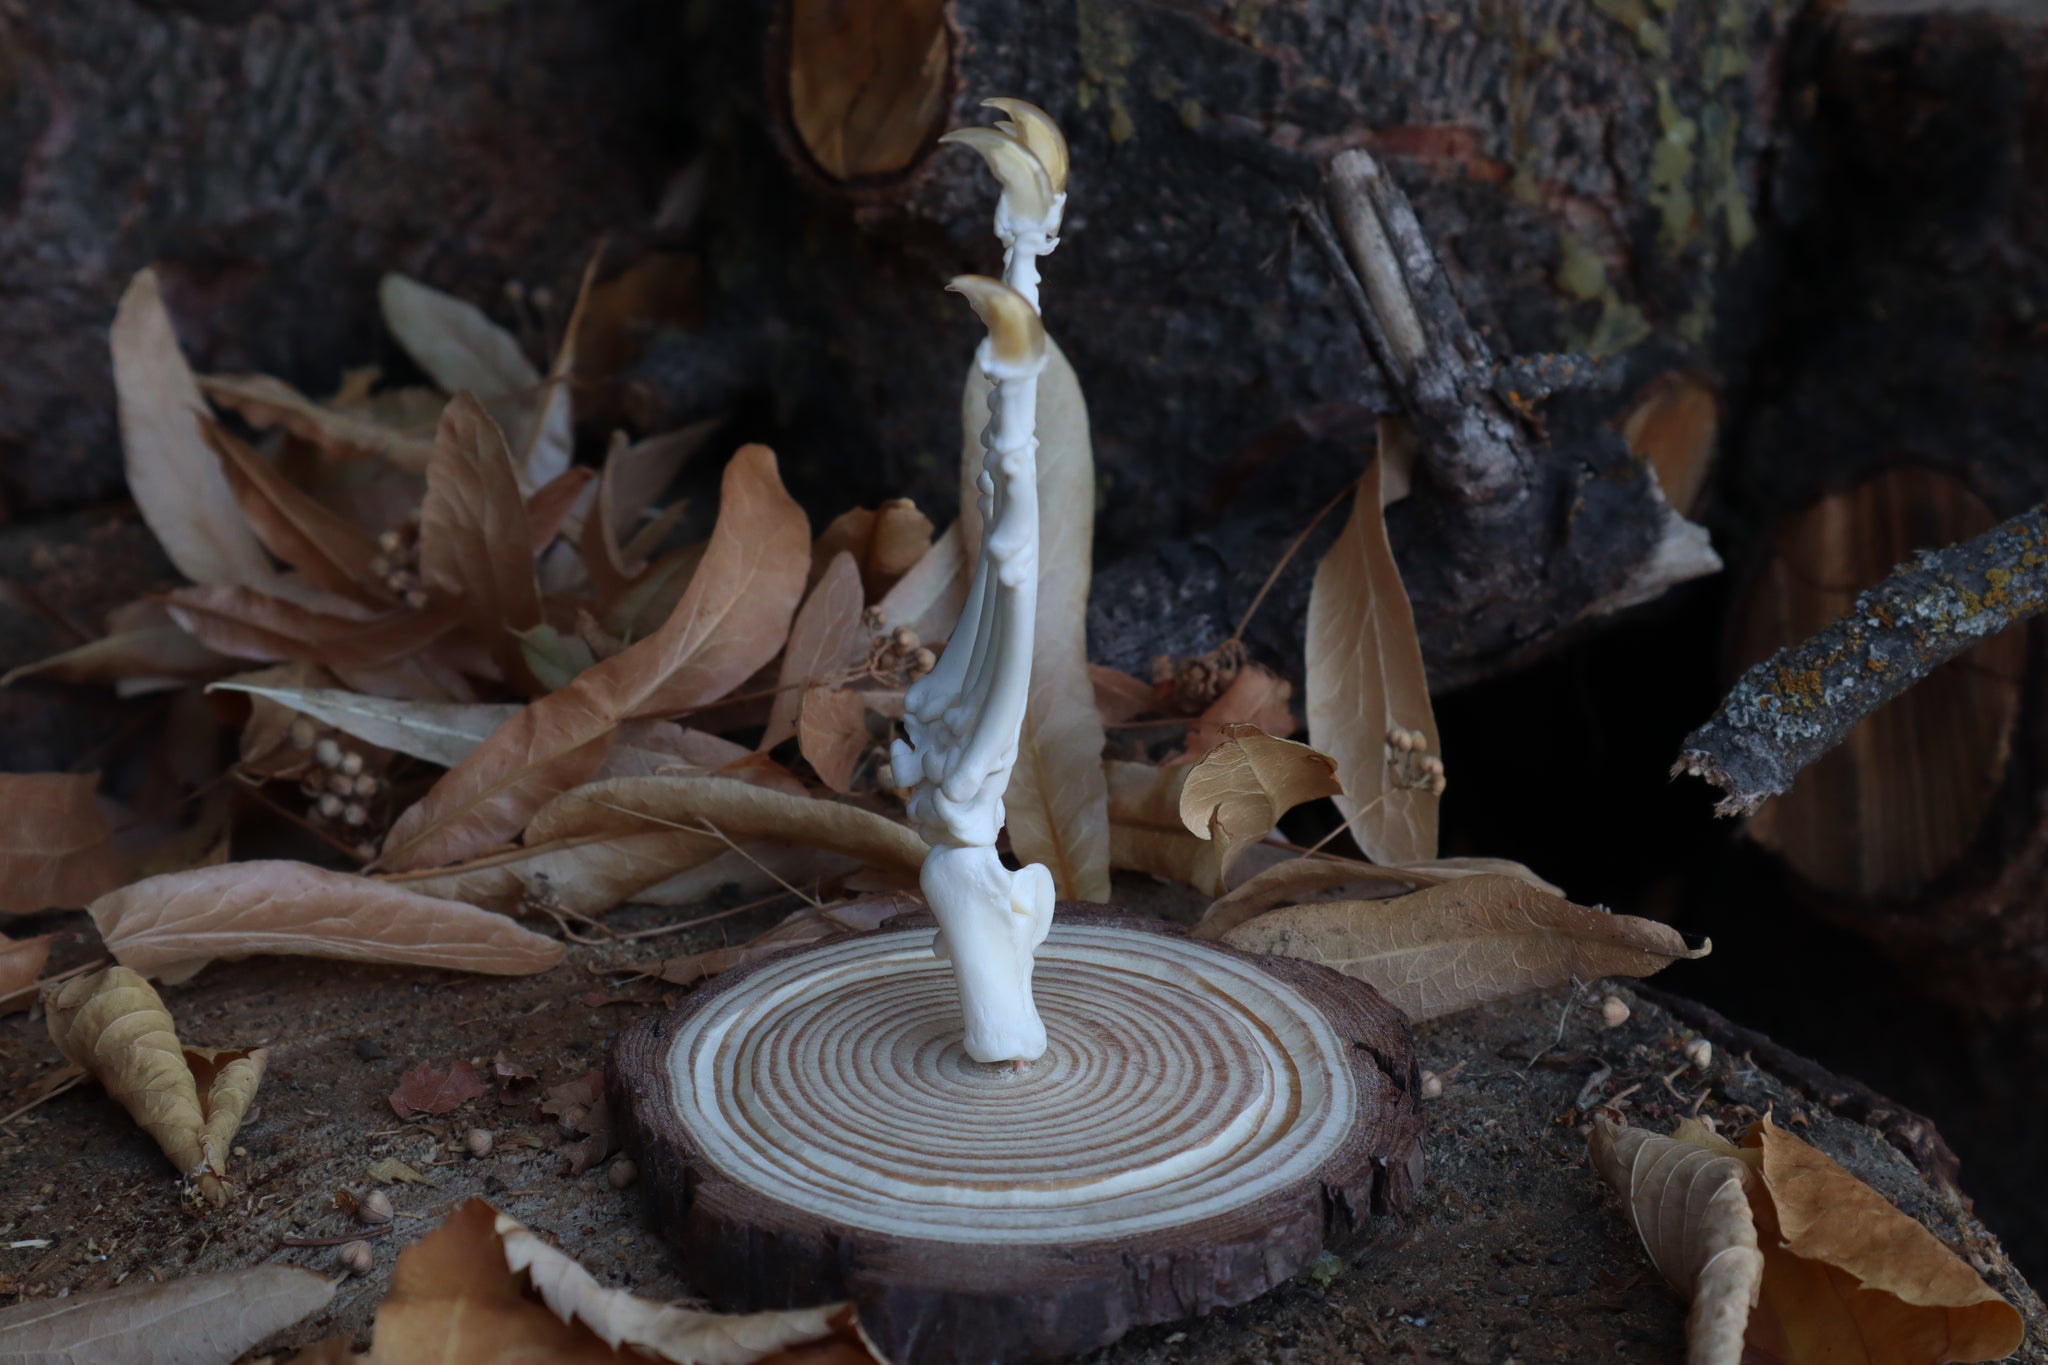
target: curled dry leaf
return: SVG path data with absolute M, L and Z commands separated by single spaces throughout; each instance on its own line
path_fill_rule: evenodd
M 1299 804 L 1338 794 L 1334 760 L 1306 745 L 1274 737 L 1247 723 L 1223 726 L 1221 743 L 1188 771 L 1178 807 L 1185 827 L 1200 839 L 1215 839 L 1222 844 L 1221 870 L 1226 874 L 1237 855 L 1249 844 L 1265 838 L 1285 813 Z
M 509 913 L 544 907 L 564 914 L 596 916 L 627 900 L 644 899 L 642 893 L 688 869 L 707 864 L 729 850 L 726 843 L 708 834 L 657 828 L 629 835 L 606 831 L 575 838 L 549 840 L 488 855 L 448 867 L 387 875 L 381 880 L 406 891 Z
M 772 452 L 758 445 L 739 450 L 727 467 L 718 523 L 703 559 L 667 621 L 654 634 L 580 674 L 570 686 L 533 702 L 495 732 L 399 818 L 386 842 L 383 863 L 389 870 L 408 870 L 456 861 L 512 838 L 547 799 L 592 777 L 602 764 L 621 721 L 677 714 L 716 700 L 772 659 L 783 643 L 808 570 L 809 537 L 806 517 L 781 486 Z
M 1181 797 L 1190 769 L 1111 760 L 1102 764 L 1108 795 L 1108 824 L 1112 865 L 1185 884 L 1213 897 L 1224 891 L 1223 843 L 1190 835 L 1181 817 Z
M 34 996 L 34 986 L 47 961 L 52 934 L 21 940 L 0 936 L 0 1015 L 28 1007 Z
M 112 831 L 98 809 L 96 774 L 38 774 L 0 774 L 0 913 L 27 913 L 49 908 L 77 908 L 121 884 L 121 870 L 112 845 Z
M 365 408 L 362 412 L 320 406 L 280 380 L 264 375 L 201 376 L 197 382 L 208 397 L 225 407 L 233 408 L 254 426 L 263 429 L 279 427 L 333 456 L 344 458 L 382 460 L 415 475 L 425 471 L 434 445 L 431 437 L 378 421 Z
M 973 562 L 966 550 L 962 523 L 957 520 L 875 605 L 883 630 L 892 631 L 907 626 L 925 644 L 935 646 L 952 635 L 964 607 L 973 572 Z
M 427 478 L 419 535 L 421 579 L 435 608 L 460 617 L 474 637 L 515 677 L 520 651 L 508 632 L 529 630 L 541 623 L 539 591 L 533 564 L 533 533 L 505 437 L 474 395 L 458 392 L 443 413 Z
M 1018 743 L 1017 761 L 1004 799 L 1010 843 L 1020 862 L 1046 865 L 1061 899 L 1107 901 L 1111 863 L 1109 797 L 1101 760 L 1105 739 L 1087 666 L 1085 617 L 1090 581 L 1096 487 L 1087 409 L 1077 377 L 1059 346 L 1048 338 L 1048 361 L 1038 381 L 1036 482 L 1039 506 L 1038 588 L 1028 705 Z M 971 369 L 963 396 L 962 545 L 970 562 L 978 554 L 981 530 L 975 487 L 985 454 L 979 437 L 988 420 L 989 382 L 977 366 Z
M 449 630 L 453 620 L 438 614 L 403 610 L 369 614 L 338 598 L 313 607 L 242 587 L 204 586 L 174 590 L 163 599 L 171 618 L 193 638 L 221 654 L 254 661 L 319 663 L 334 667 L 372 667 L 399 662 L 431 645 Z
M 106 636 L 19 667 L 0 677 L 0 688 L 34 676 L 77 683 L 115 683 L 122 697 L 177 687 L 188 681 L 214 677 L 235 667 L 235 661 L 201 644 L 173 621 L 159 602 L 146 600 L 121 606 L 109 614 Z
M 207 410 L 194 378 L 182 355 L 153 270 L 139 271 L 120 301 L 110 334 L 119 423 L 129 489 L 144 519 L 176 568 L 194 583 L 253 586 L 270 585 L 277 576 L 241 511 L 216 458 L 201 437 L 197 420 Z
M 1929 1230 L 1811 1145 L 1778 1128 L 1767 1117 L 1750 1130 L 1738 1155 L 1759 1171 L 1764 1197 L 1753 1199 L 1765 1258 L 1762 1301 L 1750 1324 L 1749 1344 L 1780 1359 L 1840 1361 L 1845 1365 L 1911 1365 L 2003 1359 L 2021 1347 L 2025 1330 L 2020 1314 Z
M 126 966 L 173 984 L 188 979 L 210 961 L 261 955 L 293 955 L 431 967 L 500 975 L 528 975 L 554 967 L 565 951 L 558 942 L 522 928 L 498 914 L 415 893 L 375 880 L 284 861 L 251 861 L 152 877 L 105 895 L 88 907 L 111 953 Z
M 593 512 L 583 523 L 577 545 L 588 575 L 600 599 L 610 601 L 649 568 L 637 538 L 640 519 L 673 480 L 685 461 L 703 444 L 717 423 L 715 419 L 631 444 L 616 436 L 604 462 Z
M 544 1360 L 569 1365 L 617 1362 L 623 1352 L 682 1365 L 747 1365 L 797 1358 L 782 1353 L 805 1343 L 839 1341 L 859 1346 L 849 1305 L 726 1316 L 657 1305 L 601 1285 L 572 1260 L 481 1200 L 470 1200 L 456 1209 L 440 1227 L 400 1255 L 387 1296 L 378 1311 L 367 1365 L 477 1365 L 510 1360 Z
M 874 600 L 883 596 L 901 577 L 925 558 L 933 543 L 934 524 L 908 498 L 888 500 L 878 509 L 855 508 L 839 516 L 821 533 L 814 548 L 814 564 L 822 565 L 843 551 L 853 555 L 866 596 Z
M 401 1120 L 419 1116 L 432 1116 L 448 1113 L 485 1094 L 485 1088 L 471 1064 L 459 1057 L 446 1072 L 436 1070 L 430 1063 L 422 1062 L 405 1074 L 388 1099 L 393 1111 Z
M 34 1299 L 0 1311 L 0 1359 L 22 1362 L 122 1361 L 126 1365 L 216 1365 L 237 1359 L 267 1338 L 329 1305 L 339 1283 L 305 1268 L 263 1264 L 244 1269 L 157 1282 L 145 1276 L 111 1289 L 52 1299 Z
M 638 835 L 657 829 L 707 834 L 727 840 L 775 839 L 852 856 L 879 870 L 915 879 L 929 848 L 909 827 L 859 807 L 819 798 L 800 797 L 724 777 L 617 779 L 588 785 L 563 794 L 535 814 L 527 836 L 538 842 L 600 836 Z
M 1277 907 L 1326 901 L 1386 899 L 1404 896 L 1433 881 L 1356 860 L 1316 855 L 1289 858 L 1251 876 L 1237 887 L 1214 900 L 1191 931 L 1195 937 L 1214 940 Z
M 272 463 L 211 418 L 198 419 L 203 440 L 219 456 L 221 468 L 250 527 L 272 555 L 293 567 L 319 588 L 374 605 L 390 605 L 393 596 L 369 566 L 379 549 L 376 540 L 367 531 L 329 510 L 278 472 Z
M 1712 943 L 1690 950 L 1677 932 L 1658 922 L 1576 905 L 1512 877 L 1474 874 L 1391 899 L 1299 905 L 1266 913 L 1223 934 L 1220 941 L 1246 951 L 1305 958 L 1367 982 L 1416 1021 L 1432 1018 L 1490 1000 L 1606 976 L 1648 976 L 1675 960 L 1706 956 Z
M 68 1060 L 88 1071 L 158 1144 L 183 1177 L 196 1180 L 202 1192 L 217 1206 L 226 1201 L 224 1178 L 232 1139 L 253 1100 L 267 1057 L 267 1049 L 227 1052 L 183 1048 L 160 997 L 143 977 L 125 967 L 117 966 L 71 980 L 46 993 L 44 1000 L 52 1039 Z
M 1307 623 L 1306 709 L 1310 742 L 1336 759 L 1343 790 L 1336 803 L 1361 851 L 1377 863 L 1414 863 L 1436 856 L 1438 795 L 1391 763 L 1389 735 L 1397 731 L 1421 732 L 1430 755 L 1441 752 L 1412 612 L 1386 536 L 1379 495 L 1382 462 L 1375 458 L 1359 483 L 1349 520 L 1317 570 L 1311 592 Z M 1392 440 L 1388 423 L 1381 423 L 1382 447 Z
M 1748 1323 L 1763 1280 L 1764 1259 L 1745 1186 L 1746 1169 L 1740 1160 L 1687 1142 L 1616 1125 L 1603 1114 L 1596 1114 L 1589 1146 L 1594 1166 L 1624 1201 L 1639 1236 L 1664 1280 L 1692 1303 L 1687 1323 L 1687 1365 L 1740 1365 Z
M 861 576 L 852 555 L 842 551 L 834 557 L 796 614 L 788 638 L 767 725 L 759 746 L 762 751 L 770 750 L 797 732 L 797 720 L 808 686 L 840 684 L 866 657 L 868 635 L 861 622 L 865 601 Z

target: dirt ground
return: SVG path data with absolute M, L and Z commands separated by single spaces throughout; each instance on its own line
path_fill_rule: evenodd
M 603 1167 L 570 1178 L 562 1148 L 577 1140 L 538 1110 L 542 1090 L 600 1067 L 616 1032 L 677 990 L 631 975 L 634 967 L 753 934 L 784 912 L 770 907 L 678 935 L 572 949 L 565 965 L 539 978 L 502 980 L 275 959 L 216 965 L 165 996 L 188 1044 L 273 1047 L 257 1110 L 236 1141 L 241 1174 L 231 1204 L 217 1211 L 182 1199 L 163 1158 L 117 1107 L 90 1085 L 65 1093 L 0 1128 L 0 1303 L 106 1287 L 137 1275 L 174 1276 L 278 1260 L 339 1273 L 334 1247 L 289 1244 L 363 1234 L 334 1204 L 337 1191 L 365 1192 L 371 1163 L 397 1156 L 435 1182 L 388 1187 L 398 1216 L 372 1243 L 375 1271 L 344 1286 L 329 1309 L 260 1349 L 280 1353 L 338 1333 L 364 1341 L 398 1251 L 472 1194 L 556 1239 L 602 1279 L 654 1298 L 688 1296 L 658 1236 L 640 1217 L 636 1190 L 614 1191 Z M 2022 1308 L 2031 1340 L 2016 1360 L 2048 1364 L 2048 1314 L 1968 1209 L 1873 1130 L 1833 1116 L 1731 1048 L 1719 1047 L 1707 1082 L 1677 1069 L 1689 1031 L 1644 999 L 1620 1029 L 1602 1028 L 1595 989 L 1509 1001 L 1417 1029 L 1421 1065 L 1449 1079 L 1441 1098 L 1425 1105 L 1429 1176 L 1412 1210 L 1342 1256 L 1329 1256 L 1265 1299 L 1200 1320 L 1146 1329 L 1086 1358 L 1097 1365 L 1201 1365 L 1437 1359 L 1493 1365 L 1508 1361 L 1681 1360 L 1683 1307 L 1650 1268 L 1628 1223 L 1586 1163 L 1578 1105 L 1626 1090 L 1633 1120 L 1663 1126 L 1694 1107 L 1732 1129 L 1768 1109 L 1931 1227 Z M 491 1090 L 446 1119 L 399 1121 L 386 1099 L 405 1071 L 423 1061 L 442 1067 L 468 1057 Z M 0 1114 L 11 1113 L 58 1062 L 41 1020 L 18 1014 L 0 1023 Z M 1191 900 L 1136 882 L 1119 889 L 1131 906 L 1186 919 Z M 620 932 L 666 923 L 675 912 L 624 910 L 609 921 Z M 495 1132 L 493 1152 L 471 1159 L 458 1145 L 472 1126 Z M 534 1076 L 501 1086 L 492 1071 L 501 1057 Z M 94 945 L 87 925 L 67 961 L 84 961 Z M 40 928 L 80 928 L 83 917 L 43 916 Z

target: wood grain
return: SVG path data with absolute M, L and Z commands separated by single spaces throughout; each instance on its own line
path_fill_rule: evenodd
M 738 970 L 621 1036 L 610 1073 L 612 1101 L 654 1219 L 681 1250 L 691 1281 L 719 1305 L 769 1308 L 853 1296 L 867 1330 L 897 1363 L 1038 1360 L 1107 1344 L 1132 1327 L 1196 1315 L 1253 1298 L 1290 1276 L 1325 1246 L 1406 1202 L 1422 1170 L 1407 1020 L 1369 988 L 1309 963 L 1247 955 L 1190 939 L 1176 927 L 1063 905 L 1037 967 L 1037 996 L 1052 1042 L 1044 1059 L 1021 1071 L 981 1066 L 963 1057 L 949 967 L 929 955 L 930 922 L 827 941 Z

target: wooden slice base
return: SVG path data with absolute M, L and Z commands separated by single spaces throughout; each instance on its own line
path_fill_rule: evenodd
M 714 980 L 664 1018 L 642 1021 L 619 1039 L 610 1076 L 612 1104 L 654 1218 L 681 1249 L 690 1279 L 721 1308 L 762 1310 L 853 1297 L 867 1331 L 897 1365 L 1031 1361 L 1094 1348 L 1132 1329 L 1246 1301 L 1290 1277 L 1325 1246 L 1404 1202 L 1421 1174 L 1414 1064 L 1406 1019 L 1368 986 L 1304 961 L 1253 956 L 1190 938 L 1174 927 L 1064 905 L 1036 961 L 1035 992 L 1050 1040 L 1046 1055 L 1023 1069 L 980 1065 L 963 1054 L 951 968 L 931 955 L 929 921 L 799 948 Z

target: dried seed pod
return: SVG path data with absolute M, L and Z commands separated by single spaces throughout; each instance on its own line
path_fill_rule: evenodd
M 359 1200 L 356 1216 L 365 1224 L 378 1225 L 389 1223 L 394 1215 L 393 1205 L 388 1195 L 380 1189 L 372 1189 Z
M 315 807 L 317 814 L 326 819 L 332 819 L 340 816 L 343 810 L 344 804 L 340 797 L 330 792 L 322 795 L 319 799 Z
M 366 1241 L 356 1240 L 344 1244 L 337 1249 L 337 1259 L 344 1270 L 349 1274 L 360 1277 L 368 1274 L 374 1269 L 374 1252 Z
M 288 739 L 294 749 L 304 750 L 313 748 L 318 739 L 318 729 L 312 720 L 304 716 L 299 716 L 292 721 L 288 729 Z
M 1443 1079 L 1432 1071 L 1425 1070 L 1421 1073 L 1420 1084 L 1420 1097 L 1425 1100 L 1433 1100 L 1441 1097 L 1444 1087 Z
M 354 794 L 360 798 L 371 798 L 377 795 L 381 784 L 375 776 L 365 773 L 354 780 Z
M 494 1145 L 494 1136 L 489 1130 L 481 1128 L 471 1128 L 465 1136 L 464 1143 L 465 1150 L 473 1158 L 481 1158 L 489 1155 Z
M 368 813 L 365 807 L 359 804 L 351 802 L 344 806 L 341 814 L 344 823 L 351 827 L 359 827 L 365 824 L 368 818 Z
M 1632 1013 L 1628 1004 L 1615 995 L 1609 994 L 1601 1002 L 1601 1012 L 1603 1025 L 1608 1028 L 1615 1028 L 1627 1022 Z
M 353 777 L 362 771 L 364 764 L 363 756 L 357 751 L 347 751 L 342 754 L 340 761 L 340 770 L 343 774 Z
M 340 796 L 346 797 L 352 795 L 355 790 L 355 780 L 344 773 L 337 772 L 330 774 L 326 784 L 328 791 Z
M 1684 1056 L 1695 1069 L 1704 1070 L 1711 1066 L 1713 1055 L 1713 1049 L 1710 1041 L 1702 1037 L 1697 1037 L 1688 1041 L 1684 1048 Z
M 339 763 L 341 754 L 339 744 L 331 737 L 323 737 L 316 742 L 315 749 L 315 760 L 324 767 L 333 768 Z
M 637 1181 L 637 1167 L 631 1159 L 621 1158 L 613 1163 L 607 1173 L 607 1181 L 613 1190 L 625 1190 Z

